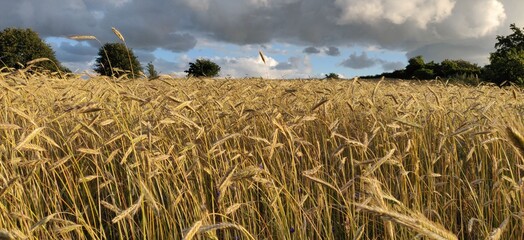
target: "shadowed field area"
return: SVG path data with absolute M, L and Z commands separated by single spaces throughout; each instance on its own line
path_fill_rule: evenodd
M 523 153 L 524 147 L 522 116 L 524 112 L 523 93 L 519 88 L 502 88 L 488 86 L 468 87 L 435 82 L 382 81 L 258 80 L 165 80 L 116 82 L 102 77 L 89 80 L 63 80 L 37 76 L 0 76 L 0 233 L 2 237 L 18 239 L 243 239 L 412 239 L 418 235 L 433 239 L 516 239 L 524 235 Z

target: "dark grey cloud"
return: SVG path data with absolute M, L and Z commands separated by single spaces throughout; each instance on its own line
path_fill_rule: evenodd
M 397 70 L 404 69 L 407 64 L 403 62 L 397 61 L 392 61 L 394 62 L 381 60 L 380 63 L 382 65 L 382 69 L 385 71 L 392 71 Z
M 287 62 L 279 62 L 276 66 L 272 67 L 272 69 L 279 70 L 287 70 L 298 69 L 308 64 L 308 60 L 303 58 L 297 57 L 290 57 Z
M 389 61 L 377 58 L 373 58 L 368 56 L 367 52 L 363 52 L 359 55 L 354 53 L 349 56 L 349 58 L 344 60 L 340 65 L 348 68 L 357 69 L 363 69 L 372 67 L 380 65 L 384 71 L 390 71 L 394 70 L 403 69 L 407 64 L 400 61 Z
M 504 25 L 508 19 L 515 19 L 518 15 L 508 16 L 509 12 L 505 11 L 504 6 L 509 1 L 493 0 L 460 0 L 407 1 L 400 4 L 394 0 L 335 0 L 329 1 L 307 0 L 259 0 L 255 1 L 235 0 L 218 1 L 214 0 L 181 0 L 194 12 L 193 19 L 195 25 L 215 39 L 240 44 L 249 44 L 266 43 L 273 40 L 308 46 L 330 46 L 341 47 L 351 45 L 375 46 L 381 49 L 397 50 L 409 52 L 419 48 L 441 42 L 451 42 L 459 40 L 466 40 L 474 43 L 489 38 L 493 43 L 497 33 Z M 513 3 L 513 7 L 524 8 L 524 2 Z
M 134 55 L 137 57 L 140 62 L 144 65 L 150 62 L 152 62 L 156 60 L 156 57 L 151 52 L 142 50 L 133 50 Z
M 325 51 L 326 54 L 330 56 L 339 56 L 341 54 L 339 48 L 331 46 L 332 47 L 328 47 Z
M 94 55 L 98 54 L 98 49 L 86 44 L 79 43 L 73 44 L 67 42 L 63 42 L 56 46 L 52 46 L 56 53 L 57 58 L 61 61 L 68 62 L 85 62 L 94 59 Z
M 317 54 L 321 52 L 318 48 L 310 46 L 310 47 L 305 48 L 303 51 L 304 53 L 309 54 Z
M 431 61 L 440 62 L 446 59 L 460 59 L 478 63 L 483 64 L 487 64 L 489 52 L 494 50 L 493 46 L 490 41 L 479 41 L 480 44 L 473 44 L 466 42 L 459 42 L 437 43 L 427 45 L 410 51 L 406 54 L 409 59 L 416 56 L 423 56 L 426 61 Z
M 165 60 L 166 59 L 157 58 L 152 62 L 155 67 L 156 70 L 161 74 L 168 74 L 172 72 L 182 72 L 184 71 L 186 66 L 184 64 L 183 66 L 177 62 Z
M 462 46 L 474 46 L 470 51 L 462 51 L 462 58 L 484 60 L 494 44 L 496 35 L 507 32 L 509 23 L 515 22 L 520 26 L 524 25 L 524 18 L 520 11 L 524 8 L 524 2 L 515 0 L 456 0 L 406 1 L 401 4 L 396 0 L 332 0 L 328 1 L 308 0 L 179 0 L 82 0 L 23 0 L 11 1 L 0 1 L 0 9 L 9 9 L 1 13 L 0 29 L 7 27 L 23 27 L 35 29 L 43 37 L 57 37 L 78 34 L 96 35 L 102 42 L 118 41 L 111 31 L 111 27 L 115 27 L 123 33 L 129 46 L 135 49 L 150 51 L 160 48 L 175 52 L 185 52 L 195 47 L 199 38 L 238 44 L 269 44 L 279 42 L 307 46 L 325 46 L 342 47 L 352 45 L 375 46 L 381 49 L 405 51 L 410 54 L 421 53 L 428 54 L 427 58 L 435 58 L 447 54 L 451 55 Z M 329 55 L 336 55 L 334 49 L 324 52 Z M 98 42 L 89 42 L 98 49 Z M 440 47 L 447 44 L 454 47 L 446 48 Z
M 359 55 L 355 53 L 351 54 L 348 59 L 344 60 L 341 64 L 343 66 L 348 68 L 357 69 L 363 69 L 375 66 L 378 62 L 378 60 L 373 58 L 368 57 L 367 53 L 363 52 Z
M 322 52 L 323 52 L 327 55 L 332 56 L 338 56 L 340 55 L 340 51 L 339 48 L 332 46 L 326 48 L 321 51 L 319 48 L 313 47 L 311 46 L 304 49 L 303 52 L 307 54 L 318 54 Z
M 31 28 L 38 32 L 42 37 L 63 37 L 76 34 L 89 35 L 94 35 L 103 42 L 114 42 L 118 40 L 111 30 L 111 27 L 116 27 L 124 36 L 128 44 L 134 48 L 153 50 L 157 48 L 162 48 L 176 52 L 182 52 L 192 49 L 196 44 L 196 38 L 184 28 L 190 18 L 179 1 L 159 0 L 154 2 L 142 0 L 133 1 L 127 0 L 106 1 L 96 0 L 42 0 L 38 1 L 26 0 L 18 1 L 0 1 L 0 9 L 12 9 L 5 16 L 3 12 L 0 28 L 13 27 Z M 95 46 L 99 44 L 95 42 L 91 43 Z
M 279 63 L 276 67 L 275 65 L 274 69 L 279 70 L 289 70 L 294 68 L 295 67 L 292 63 L 288 62 L 281 62 L 283 63 Z

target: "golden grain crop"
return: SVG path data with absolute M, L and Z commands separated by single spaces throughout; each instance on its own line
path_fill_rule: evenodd
M 63 79 L 25 74 L 1 74 L 0 79 L 0 235 L 3 239 L 375 239 L 411 239 L 420 236 L 430 239 L 517 239 L 524 236 L 524 211 L 522 137 L 523 91 L 517 87 L 501 88 L 484 85 L 473 87 L 433 82 L 398 81 L 244 80 L 169 79 L 120 81 L 102 77 L 87 79 Z

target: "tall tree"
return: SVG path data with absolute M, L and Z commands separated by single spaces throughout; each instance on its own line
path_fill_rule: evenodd
M 0 68 L 5 66 L 17 69 L 23 68 L 30 61 L 41 58 L 46 58 L 51 61 L 41 61 L 35 64 L 38 67 L 55 72 L 58 70 L 69 72 L 67 68 L 63 67 L 57 59 L 54 52 L 51 47 L 42 40 L 37 33 L 30 29 L 6 28 L 0 34 Z
M 417 57 L 410 58 L 404 72 L 406 76 L 405 78 L 410 78 L 414 77 L 415 73 L 420 70 L 425 68 L 425 62 L 423 57 L 421 56 L 415 56 Z
M 137 58 L 134 54 L 132 50 L 127 48 L 124 43 L 106 43 L 100 48 L 96 62 L 95 66 L 94 71 L 102 75 L 106 76 L 110 76 L 119 77 L 127 73 L 130 78 L 139 78 L 142 68 Z
M 195 63 L 189 63 L 190 66 L 189 69 L 185 71 L 189 75 L 187 76 L 204 77 L 217 77 L 220 71 L 220 66 L 210 60 L 206 59 L 197 59 Z
M 524 36 L 523 29 L 518 28 L 514 23 L 509 26 L 513 33 L 507 36 L 497 36 L 497 42 L 495 46 L 496 51 L 490 54 L 490 64 L 484 68 L 483 78 L 485 78 L 499 84 L 505 81 L 513 82 L 520 84 L 524 84 Z
M 158 73 L 155 68 L 155 67 L 150 61 L 147 65 L 146 69 L 147 69 L 149 79 L 153 79 L 159 77 Z
M 478 65 L 461 59 L 457 60 L 446 59 L 440 63 L 440 71 L 439 76 L 448 78 L 451 77 L 455 77 L 460 75 L 473 76 L 479 75 L 481 73 L 481 69 Z

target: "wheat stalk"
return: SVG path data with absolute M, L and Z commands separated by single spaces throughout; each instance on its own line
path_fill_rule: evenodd
M 183 238 L 250 239 L 268 237 L 275 239 L 409 239 L 413 238 L 444 239 L 468 238 L 475 239 L 519 239 L 524 232 L 520 225 L 524 213 L 519 209 L 524 165 L 520 156 L 524 140 L 520 131 L 521 110 L 510 90 L 484 85 L 474 87 L 430 82 L 386 81 L 381 82 L 364 80 L 328 82 L 317 80 L 262 81 L 258 79 L 198 80 L 190 84 L 184 78 L 165 81 L 124 81 L 117 83 L 105 77 L 63 80 L 22 71 L 11 74 L 0 73 L 0 156 L 0 229 L 0 235 L 15 239 L 93 239 L 116 238 L 162 239 Z M 440 105 L 433 103 L 438 95 Z
M 98 40 L 95 36 L 89 35 L 72 35 L 67 37 L 70 39 L 75 40 Z
M 131 57 L 129 47 L 128 49 L 127 44 L 123 36 L 120 32 L 119 30 L 114 27 L 112 27 L 112 30 L 115 35 L 123 42 L 126 48 L 129 62 L 131 70 L 131 73 L 134 79 L 136 77 L 134 71 L 133 67 L 133 63 Z
M 265 56 L 261 50 L 259 50 L 259 54 L 260 58 L 264 64 L 265 65 L 267 65 L 266 57 Z M 266 72 L 266 78 L 269 78 L 269 72 Z
M 509 139 L 514 146 L 518 149 L 522 156 L 524 156 L 524 138 L 515 128 L 511 127 L 507 127 L 506 130 L 507 136 L 508 134 Z
M 125 40 L 123 36 L 120 32 L 119 30 L 118 30 L 114 27 L 112 27 L 112 30 L 115 35 L 123 42 L 125 43 Z
M 499 240 L 502 236 L 502 234 L 505 230 L 507 226 L 510 219 L 511 218 L 506 218 L 498 227 L 491 232 L 489 236 L 489 240 Z
M 202 221 L 198 221 L 194 223 L 192 227 L 187 230 L 183 237 L 183 240 L 190 240 L 194 238 L 202 226 L 203 225 Z
M 410 228 L 432 239 L 439 240 L 458 240 L 457 236 L 450 232 L 440 226 L 436 225 L 428 220 L 424 217 L 419 215 L 420 216 L 415 217 L 403 214 L 386 209 L 378 207 L 373 207 L 367 206 L 362 204 L 354 203 L 355 206 L 361 209 L 378 214 L 383 217 L 387 217 L 387 219 Z
M 116 223 L 122 220 L 122 219 L 131 217 L 139 210 L 141 206 L 143 201 L 144 195 L 141 195 L 139 199 L 132 205 L 128 208 L 122 211 L 115 217 L 112 220 L 113 223 Z
M 103 46 L 104 46 L 100 40 L 94 36 L 92 35 L 72 35 L 67 37 L 69 38 L 69 39 L 81 41 L 82 40 L 95 40 L 99 43 L 103 50 L 106 58 L 107 59 L 109 64 L 109 68 L 111 72 L 111 75 L 114 76 L 113 68 L 111 63 L 110 59 L 106 50 Z
M 266 59 L 264 55 L 260 49 L 259 51 L 259 55 L 264 64 L 268 64 L 266 62 Z

